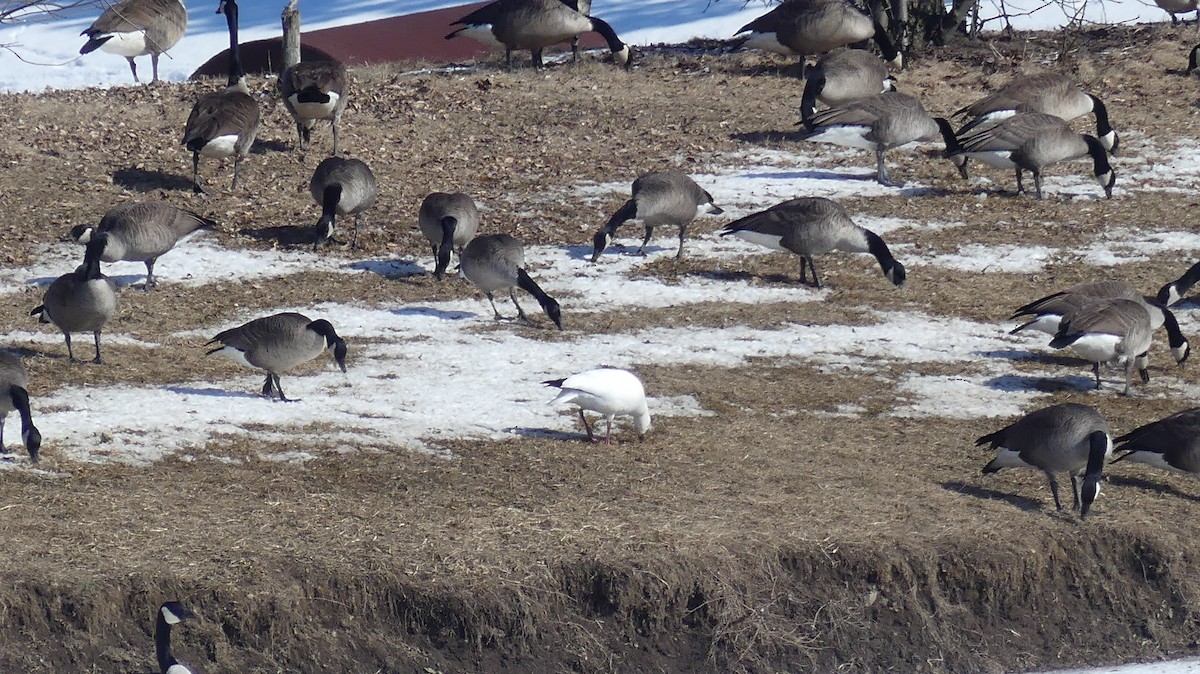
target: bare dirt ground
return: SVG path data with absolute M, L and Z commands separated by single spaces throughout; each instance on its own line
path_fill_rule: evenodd
M 185 599 L 203 618 L 176 631 L 178 654 L 207 672 L 712 671 L 995 672 L 1195 655 L 1199 644 L 1200 489 L 1188 478 L 1128 465 L 1111 477 L 1089 520 L 1054 512 L 1042 474 L 1009 472 L 984 480 L 977 473 L 989 457 L 971 443 L 1007 420 L 894 417 L 896 372 L 834 374 L 806 363 L 761 359 L 743 368 L 649 366 L 639 372 L 656 395 L 694 395 L 714 416 L 659 420 L 644 442 L 602 446 L 533 436 L 501 442 L 448 442 L 452 460 L 403 451 L 327 454 L 301 465 L 260 460 L 266 442 L 213 439 L 210 451 L 242 462 L 171 459 L 145 467 L 74 463 L 57 457 L 49 427 L 44 463 L 60 476 L 0 471 L 0 672 L 153 671 L 151 617 L 162 599 Z M 801 85 L 789 62 L 758 54 L 674 49 L 645 51 L 633 73 L 602 63 L 505 72 L 494 61 L 468 71 L 414 73 L 410 67 L 356 71 L 343 145 L 373 166 L 383 190 L 362 242 L 369 256 L 427 257 L 414 220 L 422 196 L 435 189 L 458 189 L 488 198 L 487 227 L 541 243 L 584 242 L 621 199 L 596 208 L 529 200 L 558 184 L 622 181 L 662 165 L 703 172 L 720 152 L 790 149 Z M 188 192 L 191 159 L 178 145 L 186 114 L 207 83 L 4 96 L 0 124 L 0 266 L 23 267 L 74 224 L 96 221 L 108 206 L 128 198 L 160 197 L 219 219 L 224 246 L 270 247 L 243 231 L 313 222 L 307 177 L 330 139 L 323 129 L 306 163 L 290 151 L 295 131 L 279 105 L 269 109 L 241 191 L 228 192 L 229 168 L 203 162 L 207 197 Z M 1141 25 L 1074 35 L 1020 35 L 919 54 L 899 80 L 935 113 L 948 114 L 1026 67 L 1056 67 L 1076 75 L 1109 104 L 1114 124 L 1130 140 L 1194 137 L 1200 81 L 1180 74 L 1196 28 Z M 1002 322 L 1011 307 L 1054 289 L 1112 272 L 1074 261 L 1034 274 L 976 274 L 925 266 L 903 292 L 887 287 L 869 258 L 831 255 L 822 268 L 834 289 L 826 301 L 727 307 L 718 298 L 694 308 L 579 317 L 571 329 L 597 333 L 672 325 L 856 323 L 867 308 Z M 933 193 L 844 200 L 852 212 L 967 223 L 905 239 L 923 251 L 952 251 L 964 242 L 1083 245 L 1114 226 L 1191 230 L 1195 193 L 1121 189 L 1113 201 L 980 197 L 944 161 L 897 151 L 892 177 L 930 185 Z M 160 335 L 218 321 L 234 311 L 323 301 L 425 300 L 473 292 L 468 286 L 313 273 L 271 286 L 229 283 L 197 293 L 178 287 L 122 294 L 121 332 Z M 66 385 L 169 382 L 228 376 L 235 370 L 188 348 L 111 346 L 112 367 L 70 366 L 60 343 L 28 353 L 35 399 Z M 1194 403 L 1161 395 L 1119 396 L 1053 386 L 1045 401 L 1099 404 L 1118 433 Z M 1151 292 L 1194 261 L 1182 252 L 1122 265 L 1119 274 Z M 799 271 L 793 257 L 761 255 L 732 270 L 786 285 Z M 27 327 L 42 290 L 5 295 L 0 324 Z M 651 261 L 645 272 L 665 278 L 704 272 L 705 260 Z M 1154 374 L 1176 373 L 1161 344 Z M 915 372 L 944 375 L 947 365 L 920 364 Z M 314 417 L 310 435 L 332 430 Z M 863 153 L 844 161 L 872 165 Z

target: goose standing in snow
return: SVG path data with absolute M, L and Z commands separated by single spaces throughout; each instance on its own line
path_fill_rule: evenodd
M 800 134 L 800 139 L 874 151 L 877 162 L 876 180 L 882 185 L 895 186 L 886 169 L 884 154 L 887 150 L 916 142 L 942 138 L 948 149 L 956 145 L 953 129 L 947 120 L 930 116 L 916 97 L 893 91 L 851 101 L 842 105 L 818 112 L 800 122 L 807 129 Z
M 161 674 L 192 674 L 192 670 L 176 660 L 171 650 L 170 639 L 172 627 L 184 620 L 194 618 L 195 614 L 177 601 L 170 601 L 162 604 L 157 613 L 155 632 L 156 654 Z
M 152 83 L 159 81 L 158 70 L 159 56 L 174 46 L 185 33 L 188 22 L 187 11 L 182 0 L 122 0 L 107 7 L 100 17 L 81 33 L 89 38 L 80 50 L 80 54 L 87 54 L 98 48 L 102 51 L 123 56 L 127 59 L 135 82 L 140 82 L 134 57 L 150 54 L 152 64 Z
M 316 168 L 310 180 L 310 193 L 315 202 L 322 207 L 322 214 L 316 226 L 318 235 L 314 247 L 314 253 L 322 243 L 330 238 L 334 232 L 337 215 L 354 215 L 354 230 L 350 248 L 356 248 L 362 214 L 373 206 L 378 194 L 377 181 L 369 166 L 362 160 L 330 157 L 323 160 Z
M 569 3 L 562 0 L 497 0 L 451 23 L 465 26 L 445 36 L 448 40 L 460 36 L 469 37 L 489 46 L 505 48 L 507 68 L 512 69 L 512 52 L 516 49 L 531 50 L 533 66 L 539 69 L 543 67 L 543 51 L 545 47 L 574 38 L 582 33 L 594 31 L 604 37 L 616 63 L 629 68 L 632 64 L 629 47 L 622 42 L 610 25 L 601 19 L 587 15 L 573 2 Z
M 39 322 L 54 324 L 62 331 L 67 345 L 70 362 L 75 363 L 82 362 L 74 357 L 71 339 L 72 332 L 93 332 L 96 354 L 92 362 L 101 364 L 100 334 L 103 328 L 116 311 L 117 303 L 117 289 L 114 281 L 100 273 L 100 260 L 105 243 L 103 239 L 97 238 L 87 244 L 83 264 L 75 270 L 59 277 L 51 283 L 43 298 L 43 303 L 32 310 L 29 315 L 39 315 Z
M 147 270 L 146 292 L 156 286 L 154 267 L 157 258 L 169 251 L 181 240 L 199 229 L 211 229 L 217 227 L 215 222 L 196 213 L 174 207 L 164 202 L 148 201 L 121 204 L 109 210 L 97 225 L 79 225 L 70 230 L 69 237 L 76 242 L 85 245 L 95 239 L 103 239 L 101 261 L 108 262 L 123 260 L 144 262 Z
M 23 443 L 33 463 L 38 463 L 42 436 L 32 420 L 28 391 L 28 374 L 20 358 L 10 352 L 0 351 L 0 454 L 6 453 L 3 440 L 5 420 L 9 412 L 15 411 L 20 415 L 22 427 L 21 434 Z
M 346 68 L 338 61 L 315 61 L 298 63 L 285 70 L 280 79 L 280 92 L 286 108 L 295 121 L 298 137 L 298 148 L 302 153 L 311 139 L 311 131 L 319 120 L 327 120 L 331 122 L 333 145 L 332 155 L 338 156 L 340 151 L 340 119 L 346 104 L 348 91 L 348 78 Z
M 545 385 L 562 389 L 549 404 L 573 403 L 579 406 L 579 415 L 587 433 L 588 441 L 596 442 L 593 430 L 584 414 L 584 410 L 597 412 L 604 416 L 607 422 L 605 442 L 611 445 L 611 425 L 616 415 L 632 416 L 639 439 L 643 438 L 652 423 L 648 409 L 643 385 L 637 377 L 628 371 L 610 368 L 601 368 L 583 372 L 566 378 L 544 381 Z
M 885 243 L 878 235 L 855 224 L 841 205 L 831 200 L 819 197 L 804 197 L 786 201 L 730 223 L 720 232 L 721 236 L 731 235 L 776 250 L 793 253 L 801 256 L 801 282 L 806 283 L 806 265 L 811 268 L 814 287 L 821 288 L 822 284 L 815 265 L 815 256 L 835 250 L 871 253 L 879 263 L 886 278 L 898 286 L 902 286 L 907 278 L 904 266 L 893 257 Z
M 1102 362 L 1124 363 L 1125 377 L 1124 395 L 1129 395 L 1133 368 L 1137 368 L 1144 383 L 1149 381 L 1148 364 L 1148 351 L 1152 342 L 1152 326 L 1149 314 L 1141 303 L 1125 299 L 1103 299 L 1090 302 L 1067 312 L 1061 317 L 1058 331 L 1049 345 L 1056 349 L 1071 347 L 1082 357 L 1092 362 L 1097 390 L 1101 385 L 1099 369 Z
M 722 214 L 723 210 L 714 205 L 712 196 L 687 175 L 674 171 L 646 172 L 632 183 L 632 197 L 613 215 L 609 221 L 593 238 L 594 249 L 591 261 L 595 263 L 611 241 L 618 227 L 628 220 L 639 219 L 644 223 L 645 235 L 637 254 L 645 256 L 645 249 L 657 224 L 679 227 L 679 246 L 675 258 L 681 260 L 686 229 L 699 213 Z
M 339 337 L 329 321 L 322 319 L 314 321 L 299 313 L 285 312 L 253 320 L 238 327 L 222 331 L 206 344 L 220 344 L 205 355 L 221 354 L 244 366 L 263 370 L 267 373 L 261 394 L 273 400 L 276 392 L 280 401 L 290 402 L 281 389 L 279 374 L 318 357 L 328 348 L 332 348 L 335 361 L 343 373 L 347 370 L 345 363 L 347 347 L 343 339 Z
M 516 291 L 518 287 L 534 296 L 553 323 L 562 331 L 561 309 L 558 302 L 542 290 L 525 271 L 524 248 L 520 241 L 508 234 L 494 234 L 476 237 L 467 244 L 460 258 L 462 274 L 475 285 L 485 292 L 499 321 L 503 318 L 496 307 L 494 300 L 494 291 L 507 289 L 522 321 L 531 322 L 517 301 Z
M 257 100 L 250 95 L 241 63 L 238 39 L 238 8 L 235 0 L 221 0 L 216 13 L 225 13 L 230 40 L 228 81 L 226 89 L 198 97 L 186 123 L 182 143 L 193 156 L 193 192 L 203 193 L 199 180 L 199 160 L 201 155 L 221 158 L 233 156 L 234 166 L 231 189 L 236 189 L 242 160 L 248 155 L 258 132 L 261 114 Z
M 418 224 L 420 230 L 430 244 L 435 258 L 435 277 L 440 280 L 449 264 L 452 250 L 457 252 L 460 260 L 465 247 L 478 231 L 479 221 L 479 212 L 474 200 L 467 194 L 458 192 L 454 193 L 434 192 L 426 196 L 419 209 Z
M 986 475 L 1005 468 L 1026 467 L 1042 470 L 1048 479 L 1057 509 L 1062 510 L 1056 473 L 1066 472 L 1070 475 L 1075 507 L 1080 509 L 1080 517 L 1085 517 L 1099 492 L 1104 462 L 1112 450 L 1113 445 L 1108 426 L 1098 411 L 1089 406 L 1072 403 L 1064 403 L 1037 410 L 1024 416 L 1008 426 L 978 439 L 975 446 L 987 445 L 1000 451 L 981 471 Z

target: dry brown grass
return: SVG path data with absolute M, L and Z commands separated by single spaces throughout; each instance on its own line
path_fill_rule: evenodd
M 1089 522 L 1053 512 L 1041 474 L 977 475 L 987 457 L 970 444 L 998 420 L 905 419 L 891 416 L 901 366 L 888 364 L 881 377 L 762 358 L 737 369 L 655 366 L 640 371 L 655 395 L 693 395 L 714 417 L 659 419 L 646 441 L 604 447 L 532 436 L 502 442 L 448 441 L 452 460 L 399 451 L 325 452 L 302 465 L 261 459 L 292 446 L 215 436 L 195 461 L 172 459 L 144 468 L 69 463 L 47 443 L 45 463 L 61 476 L 0 472 L 0 624 L 6 625 L 2 671 L 145 671 L 152 668 L 149 618 L 160 600 L 182 597 L 203 617 L 177 631 L 179 652 L 211 672 L 540 671 L 994 671 L 1192 653 L 1197 640 L 1197 488 L 1190 480 L 1129 466 L 1112 479 Z M 632 74 L 606 66 L 412 75 L 388 67 L 359 71 L 343 134 L 350 155 L 368 160 L 384 186 L 361 255 L 424 260 L 428 253 L 414 226 L 417 204 L 433 189 L 462 189 L 486 202 L 485 227 L 536 242 L 584 241 L 620 199 L 596 208 L 538 196 L 579 181 L 622 181 L 659 166 L 710 169 L 718 152 L 788 147 L 800 85 L 762 55 L 679 50 L 648 53 Z M 297 161 L 291 124 L 276 105 L 259 134 L 267 150 L 248 161 L 245 192 L 229 193 L 229 170 L 204 162 L 207 198 L 186 191 L 191 159 L 177 146 L 185 115 L 204 83 L 3 97 L 0 257 L 5 267 L 29 264 L 37 247 L 128 198 L 161 197 L 218 218 L 226 246 L 268 247 L 241 231 L 314 221 L 306 184 L 317 157 Z M 1011 304 L 1096 275 L 1083 263 L 1055 264 L 1042 274 L 973 276 L 932 266 L 910 271 L 911 288 L 889 289 L 870 259 L 832 257 L 822 268 L 835 285 L 827 301 L 732 307 L 719 301 L 683 308 L 571 317 L 574 330 L 601 333 L 668 325 L 775 327 L 867 322 L 863 307 L 996 321 Z M 909 238 L 921 253 L 952 251 L 965 242 L 1076 245 L 1112 226 L 1187 227 L 1195 196 L 1127 191 L 1103 203 L 992 197 L 982 205 L 943 162 L 897 152 L 895 177 L 930 184 L 944 195 L 846 200 L 853 212 L 968 223 Z M 1063 64 L 1104 96 L 1125 138 L 1191 135 L 1200 84 L 1167 71 L 1184 63 L 1191 29 L 1116 28 L 1080 42 Z M 329 300 L 421 301 L 472 292 L 465 284 L 311 272 L 271 286 L 222 283 L 204 298 L 166 282 L 155 293 L 124 292 L 119 324 L 130 335 L 163 335 L 253 311 Z M 900 80 L 935 112 L 947 113 L 1057 48 L 1055 35 L 946 49 L 917 59 Z M 70 367 L 56 344 L 27 359 L 40 395 L 70 385 L 215 379 L 233 370 L 198 358 L 196 344 L 167 342 L 159 349 L 109 346 L 113 367 Z M 1158 395 L 1122 397 L 1065 389 L 1051 399 L 1100 403 L 1115 429 L 1127 429 L 1190 404 Z M 1191 260 L 1181 255 L 1121 267 L 1121 274 L 1149 290 L 1178 274 Z M 727 272 L 796 278 L 794 258 L 749 255 Z M 0 307 L 0 322 L 25 327 L 39 293 L 29 290 Z M 649 262 L 644 272 L 667 279 L 704 270 L 705 260 Z M 846 404 L 862 409 L 855 418 L 829 416 Z M 950 366 L 920 365 L 917 372 L 943 375 Z M 331 430 L 315 419 L 308 436 Z

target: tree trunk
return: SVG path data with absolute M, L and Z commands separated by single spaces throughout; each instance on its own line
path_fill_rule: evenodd
M 932 46 L 944 46 L 947 37 L 968 15 L 978 0 L 954 0 L 951 10 L 947 12 L 943 0 L 908 0 L 910 5 L 908 18 L 906 22 L 910 39 L 909 47 L 917 49 Z
M 282 62 L 280 72 L 284 72 L 288 68 L 299 63 L 301 59 L 300 14 L 297 5 L 298 0 L 290 0 L 284 9 L 281 15 L 283 30 L 282 46 L 283 50 Z

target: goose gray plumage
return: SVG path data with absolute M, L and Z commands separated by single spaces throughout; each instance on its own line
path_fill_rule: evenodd
M 261 394 L 273 399 L 276 392 L 280 401 L 290 402 L 280 387 L 279 374 L 318 357 L 328 348 L 332 348 L 335 361 L 342 372 L 346 372 L 345 359 L 348 351 L 345 341 L 339 337 L 332 325 L 324 319 L 314 321 L 299 313 L 285 312 L 253 320 L 240 326 L 220 332 L 206 345 L 221 344 L 208 351 L 206 355 L 221 354 L 246 367 L 264 370 L 267 374 Z
M 641 219 L 645 228 L 645 235 L 637 254 L 645 256 L 645 249 L 657 225 L 665 225 L 679 227 L 679 245 L 675 259 L 682 258 L 684 240 L 688 226 L 700 212 L 722 214 L 723 210 L 714 205 L 712 196 L 687 175 L 676 171 L 646 172 L 632 183 L 632 197 L 611 217 L 609 221 L 593 238 L 594 249 L 591 261 L 595 263 L 609 244 L 619 226 L 630 219 Z
M 787 0 L 736 31 L 735 36 L 747 34 L 741 46 L 769 51 L 784 55 L 797 55 L 820 54 L 848 45 L 873 38 L 885 59 L 895 69 L 903 68 L 903 58 L 883 27 L 856 7 L 843 0 Z
M 1024 416 L 1008 426 L 978 439 L 975 446 L 987 445 L 1000 451 L 981 471 L 986 475 L 1005 468 L 1028 467 L 1041 470 L 1048 478 L 1057 510 L 1062 510 L 1056 473 L 1066 472 L 1070 475 L 1075 507 L 1079 508 L 1081 518 L 1085 517 L 1099 493 L 1104 462 L 1112 450 L 1113 444 L 1107 423 L 1099 412 L 1090 406 L 1072 403 L 1064 403 L 1037 410 Z
M 340 154 L 340 119 L 345 107 L 349 91 L 347 71 L 339 61 L 299 62 L 285 70 L 280 79 L 280 92 L 285 106 L 295 122 L 298 136 L 298 148 L 303 152 L 311 138 L 311 131 L 318 121 L 328 119 L 331 123 L 333 142 L 333 156 Z
M 776 250 L 794 253 L 801 256 L 801 282 L 806 284 L 805 264 L 812 269 L 813 283 L 818 289 L 822 286 L 813 257 L 835 250 L 870 253 L 876 258 L 886 278 L 897 286 L 902 286 L 907 278 L 904 266 L 893 257 L 885 243 L 878 235 L 855 224 L 842 206 L 831 200 L 819 197 L 804 197 L 786 201 L 728 224 L 719 234 L 723 236 L 732 235 Z
M 195 618 L 195 614 L 185 607 L 182 603 L 175 601 L 162 603 L 157 613 L 155 629 L 156 654 L 161 674 L 192 674 L 192 670 L 177 660 L 172 653 L 170 642 L 172 627 L 184 620 Z
M 1125 460 L 1149 465 L 1165 470 L 1200 476 L 1200 408 L 1191 408 L 1139 427 L 1115 440 L 1117 445 L 1115 449 L 1126 453 L 1114 459 L 1113 463 Z
M 883 156 L 886 150 L 918 141 L 932 140 L 941 137 L 948 148 L 955 146 L 954 131 L 947 120 L 930 116 L 916 97 L 897 92 L 888 92 L 859 99 L 817 113 L 801 122 L 807 129 L 799 135 L 801 140 L 829 143 L 874 151 L 877 159 L 877 181 L 884 185 L 894 185 L 887 172 Z
M 1200 262 L 1194 264 L 1179 278 L 1164 285 L 1157 293 L 1157 300 L 1165 306 L 1170 306 L 1178 302 L 1200 279 Z
M 314 251 L 334 233 L 337 215 L 353 215 L 355 224 L 351 247 L 356 249 L 362 214 L 373 206 L 378 194 L 377 180 L 368 165 L 362 160 L 330 157 L 323 160 L 316 168 L 310 181 L 310 193 L 315 202 L 322 207 L 322 214 L 317 224 L 318 237 L 314 246 Z
M 478 209 L 474 201 L 469 195 L 462 193 L 433 192 L 426 196 L 419 209 L 418 220 L 419 229 L 431 245 L 436 260 L 435 267 L 435 277 L 440 280 L 449 264 L 452 250 L 456 251 L 461 261 L 463 249 L 478 231 L 479 219 Z
M 6 453 L 3 440 L 5 420 L 9 412 L 15 411 L 20 415 L 22 427 L 21 434 L 23 443 L 33 463 L 38 463 L 42 437 L 32 419 L 28 390 L 28 374 L 19 357 L 9 352 L 0 351 L 0 453 Z
M 516 288 L 520 288 L 534 296 L 546 314 L 558 328 L 562 330 L 561 311 L 559 303 L 542 290 L 526 272 L 524 250 L 521 242 L 508 234 L 494 234 L 475 237 L 466 245 L 460 258 L 462 274 L 475 285 L 485 292 L 498 321 L 503 318 L 494 303 L 494 291 L 507 289 L 516 308 L 520 319 L 528 323 L 529 319 L 517 301 Z
M 957 132 L 960 136 L 975 128 L 997 122 L 1020 112 L 1044 113 L 1069 121 L 1088 113 L 1094 113 L 1096 124 L 1096 136 L 1110 153 L 1117 154 L 1119 150 L 1119 138 L 1111 125 L 1107 107 L 1099 97 L 1083 91 L 1078 82 L 1067 76 L 1056 73 L 1039 73 L 1035 74 L 1019 74 L 999 90 L 956 111 L 952 116 L 964 118 L 969 121 Z
M 215 222 L 196 213 L 178 208 L 159 201 L 125 203 L 112 208 L 103 217 L 98 225 L 79 225 L 70 230 L 69 237 L 76 242 L 85 245 L 98 238 L 103 240 L 101 260 L 107 262 L 124 261 L 143 261 L 147 269 L 146 292 L 155 286 L 154 266 L 157 258 L 169 251 L 181 240 L 200 229 L 211 229 L 217 227 Z
M 235 0 L 221 0 L 216 13 L 225 13 L 230 41 L 228 82 L 226 89 L 201 96 L 193 106 L 186 124 L 182 143 L 193 155 L 193 192 L 203 193 L 199 180 L 199 160 L 201 155 L 212 157 L 234 157 L 234 172 L 231 189 L 237 188 L 241 162 L 249 153 L 258 132 L 261 114 L 258 103 L 249 93 L 241 63 L 238 39 L 238 8 Z
M 801 119 L 810 119 L 815 113 L 818 100 L 831 108 L 863 98 L 895 90 L 896 79 L 888 73 L 886 64 L 876 55 L 864 49 L 842 49 L 824 54 L 805 74 L 805 85 L 802 96 L 801 107 Z
M 1176 25 L 1180 22 L 1176 14 L 1185 14 L 1190 12 L 1197 11 L 1200 6 L 1199 0 L 1154 0 L 1155 4 L 1160 8 L 1169 13 L 1171 17 L 1172 25 Z M 1197 15 L 1197 20 L 1200 21 L 1200 11 Z
M 1137 367 L 1143 383 L 1149 382 L 1148 363 L 1148 351 L 1152 343 L 1152 326 L 1149 314 L 1141 303 L 1125 299 L 1103 299 L 1089 302 L 1062 315 L 1058 331 L 1049 345 L 1056 349 L 1071 347 L 1082 357 L 1092 362 L 1097 390 L 1101 385 L 1099 367 L 1102 362 L 1124 363 L 1125 377 L 1124 395 L 1129 395 L 1133 368 Z
M 947 150 L 946 156 L 952 159 L 959 156 L 976 158 L 996 168 L 1015 168 L 1018 193 L 1023 192 L 1022 170 L 1033 172 L 1037 199 L 1042 199 L 1041 176 L 1043 168 L 1065 161 L 1087 156 L 1092 159 L 1095 179 L 1103 188 L 1107 197 L 1111 198 L 1116 175 L 1109 162 L 1108 154 L 1103 145 L 1095 136 L 1077 133 L 1060 117 L 1039 113 L 1019 113 L 989 125 L 981 126 L 957 136 L 958 146 Z
M 98 50 L 126 57 L 136 83 L 140 82 L 134 57 L 150 54 L 152 63 L 152 82 L 159 81 L 158 70 L 159 56 L 174 46 L 185 33 L 188 22 L 187 10 L 182 0 L 122 0 L 110 6 L 86 29 L 80 34 L 88 37 L 88 41 L 80 48 L 80 55 Z
M 465 26 L 445 36 L 448 40 L 460 36 L 469 37 L 490 46 L 505 48 L 507 68 L 512 68 L 512 52 L 516 49 L 530 49 L 534 68 L 543 68 L 543 51 L 545 47 L 574 38 L 583 33 L 594 31 L 604 37 L 616 63 L 627 68 L 633 66 L 629 47 L 622 42 L 609 24 L 578 9 L 578 4 L 561 0 L 497 0 L 451 23 Z
M 1169 345 L 1177 363 L 1182 365 L 1190 355 L 1190 347 L 1173 313 L 1157 300 L 1144 297 L 1134 286 L 1126 281 L 1115 279 L 1077 285 L 1034 301 L 1020 307 L 1010 316 L 1010 320 L 1022 319 L 1026 321 L 1009 332 L 1013 334 L 1030 329 L 1053 335 L 1057 335 L 1063 315 L 1092 301 L 1104 299 L 1126 299 L 1140 304 L 1149 315 L 1152 332 L 1165 326 Z
M 100 260 L 105 242 L 97 237 L 87 244 L 83 264 L 74 271 L 59 277 L 51 283 L 43 298 L 43 303 L 31 311 L 31 315 L 37 315 L 41 323 L 53 323 L 63 332 L 71 363 L 81 362 L 73 356 L 71 334 L 75 332 L 93 332 L 96 351 L 94 363 L 102 363 L 100 344 L 101 331 L 116 311 L 117 305 L 117 290 L 115 282 L 100 272 Z

